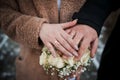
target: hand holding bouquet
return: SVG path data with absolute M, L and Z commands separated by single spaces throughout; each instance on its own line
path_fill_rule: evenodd
M 67 59 L 62 58 L 60 55 L 57 55 L 57 57 L 53 57 L 49 50 L 45 47 L 42 49 L 42 52 L 39 59 L 40 59 L 39 62 L 39 64 L 43 66 L 44 70 L 48 73 L 51 69 L 51 75 L 54 75 L 55 74 L 54 71 L 57 71 L 59 77 L 62 78 L 63 78 L 70 75 L 72 73 L 76 72 L 79 67 L 82 66 L 85 71 L 86 66 L 90 65 L 90 51 L 87 49 L 83 56 L 82 56 L 80 60 L 77 61 L 73 58 L 75 57 L 70 57 Z M 59 52 L 58 50 L 57 52 Z

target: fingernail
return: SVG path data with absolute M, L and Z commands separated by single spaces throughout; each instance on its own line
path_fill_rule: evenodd
M 78 56 L 78 53 L 77 52 L 73 52 L 74 55 L 77 56 Z
M 74 57 L 73 56 L 70 52 L 69 55 L 70 57 Z
M 78 21 L 78 19 L 74 19 L 77 21 Z
M 78 50 L 78 46 L 75 46 L 75 49 Z
M 53 57 L 56 58 L 56 55 L 52 54 Z
M 95 54 L 91 54 L 90 56 L 92 57 L 90 58 L 94 58 Z
M 78 21 L 78 19 L 74 19 L 74 21 Z

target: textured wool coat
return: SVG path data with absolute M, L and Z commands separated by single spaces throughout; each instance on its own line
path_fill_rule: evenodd
M 16 61 L 16 79 L 19 80 L 59 80 L 57 76 L 51 77 L 45 73 L 45 72 L 42 67 L 42 66 L 39 65 L 39 58 L 41 51 L 42 45 L 39 36 L 40 27 L 41 28 L 43 23 L 59 23 L 70 21 L 72 20 L 72 17 L 73 13 L 79 11 L 80 7 L 84 4 L 85 0 L 61 0 L 60 16 L 58 13 L 57 0 L 0 0 L 0 26 L 3 31 L 13 40 L 20 44 L 20 54 L 17 56 Z

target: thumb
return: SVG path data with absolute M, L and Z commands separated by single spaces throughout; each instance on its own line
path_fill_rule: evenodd
M 74 20 L 69 22 L 63 23 L 61 25 L 63 29 L 65 29 L 73 26 L 76 25 L 77 21 L 77 19 Z
M 96 39 L 93 43 L 92 46 L 91 55 L 92 59 L 94 57 L 98 47 L 98 39 Z

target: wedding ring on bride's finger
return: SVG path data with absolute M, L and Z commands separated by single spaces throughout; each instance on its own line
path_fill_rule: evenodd
M 58 44 L 58 41 L 55 41 L 55 44 Z

